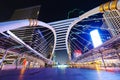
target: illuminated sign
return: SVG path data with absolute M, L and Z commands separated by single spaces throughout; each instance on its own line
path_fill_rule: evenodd
M 101 45 L 102 43 L 98 30 L 94 30 L 90 32 L 90 33 L 92 40 L 94 48 L 95 48 Z
M 74 53 L 75 57 L 78 57 L 82 55 L 82 54 L 81 50 L 74 50 Z

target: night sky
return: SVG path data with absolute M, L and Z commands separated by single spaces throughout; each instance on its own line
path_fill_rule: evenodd
M 69 18 L 76 17 L 84 13 L 89 10 L 98 6 L 103 3 L 108 2 L 106 1 L 111 1 L 109 0 L 0 0 L 0 21 L 6 21 L 12 16 L 13 12 L 17 9 L 29 7 L 37 5 L 41 5 L 40 13 L 39 18 L 39 20 L 46 22 L 49 22 L 61 20 Z

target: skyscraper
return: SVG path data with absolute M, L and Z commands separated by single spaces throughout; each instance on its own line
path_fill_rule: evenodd
M 32 7 L 20 9 L 17 9 L 12 16 L 10 20 L 15 20 L 28 19 L 37 19 L 39 14 L 40 8 L 40 6 L 34 6 Z M 24 29 L 22 30 L 17 30 L 13 32 L 18 36 L 18 37 L 24 39 L 22 40 L 28 43 L 29 41 L 29 44 L 32 40 L 32 37 L 34 37 L 30 35 L 34 33 L 34 29 Z M 25 36 L 31 36 L 26 38 L 25 37 Z
M 37 19 L 39 14 L 40 8 L 39 4 L 38 6 L 29 7 L 27 8 L 19 9 L 15 10 L 15 11 L 10 20 L 14 20 L 23 19 Z
M 120 32 L 120 17 L 119 19 L 120 14 L 120 10 L 116 7 L 119 7 L 117 6 L 118 0 L 113 0 L 115 1 L 107 2 L 107 3 L 100 6 L 100 10 L 103 14 L 103 16 L 107 25 L 108 25 L 109 30 L 110 29 L 112 36 L 118 35 Z

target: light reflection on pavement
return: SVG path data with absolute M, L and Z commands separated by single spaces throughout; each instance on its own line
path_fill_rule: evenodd
M 114 73 L 116 72 L 113 72 L 99 71 L 86 69 L 72 68 L 67 68 L 63 69 L 57 68 L 48 68 L 32 69 L 26 69 L 24 68 L 20 70 L 12 70 L 0 71 L 0 80 L 120 80 L 120 72 Z

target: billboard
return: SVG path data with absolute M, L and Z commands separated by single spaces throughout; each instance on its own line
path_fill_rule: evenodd
M 101 45 L 102 43 L 102 41 L 99 34 L 98 30 L 97 29 L 90 32 L 90 33 L 93 44 L 94 48 L 95 48 Z

